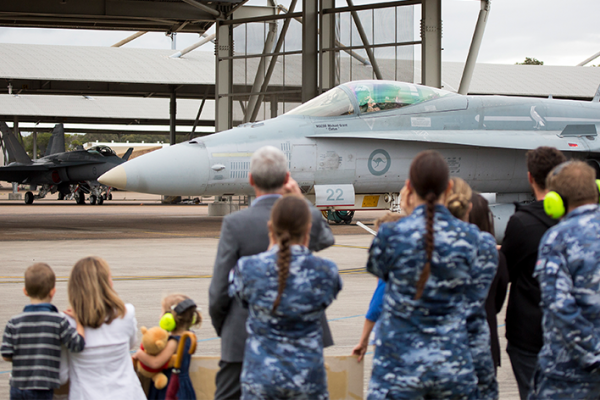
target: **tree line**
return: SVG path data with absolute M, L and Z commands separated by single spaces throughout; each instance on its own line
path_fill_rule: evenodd
M 164 135 L 132 134 L 101 134 L 97 133 L 81 135 L 82 134 L 69 134 L 65 133 L 65 150 L 70 151 L 74 150 L 88 142 L 104 142 L 127 143 L 125 142 L 137 143 L 142 142 L 147 143 L 168 142 L 168 137 Z M 44 156 L 47 147 L 52 134 L 51 132 L 37 132 L 37 157 L 39 158 Z M 33 135 L 22 135 L 22 144 L 29 156 L 33 158 Z M 188 140 L 188 135 L 176 135 L 177 143 Z

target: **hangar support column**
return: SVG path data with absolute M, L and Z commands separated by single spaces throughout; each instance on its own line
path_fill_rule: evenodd
M 322 10 L 335 8 L 335 0 L 320 0 L 321 7 L 320 14 L 321 20 L 320 24 L 321 28 L 320 31 L 321 49 L 328 48 L 333 48 L 337 45 L 336 34 L 335 14 L 332 13 L 324 14 Z M 324 92 L 338 85 L 339 83 L 339 77 L 337 72 L 336 63 L 338 53 L 331 51 L 322 51 L 320 54 L 320 73 L 321 77 L 320 92 Z
M 21 199 L 21 195 L 18 191 L 18 183 L 13 181 L 12 185 L 12 189 L 13 189 L 12 193 L 9 193 L 9 200 L 19 200 Z M 23 145 L 23 141 L 19 131 L 19 120 L 17 116 L 14 116 L 13 123 L 13 133 L 16 139 L 21 139 L 21 145 Z M 13 162 L 17 160 L 9 160 L 9 162 Z
M 215 132 L 227 130 L 232 128 L 233 114 L 232 115 L 233 106 L 232 97 L 230 95 L 233 91 L 232 79 L 233 79 L 232 69 L 233 43 L 233 25 L 222 24 L 221 20 L 217 20 L 216 32 L 217 32 L 215 49 L 216 55 L 216 64 L 215 109 Z
M 302 0 L 302 7 L 303 16 L 302 33 L 302 92 L 301 99 L 303 103 L 317 96 L 318 78 L 318 51 L 317 47 L 318 43 L 318 14 L 317 1 L 313 0 Z
M 421 35 L 422 43 L 422 59 L 421 63 L 422 67 L 422 84 L 429 86 L 440 88 L 442 87 L 441 70 L 441 55 L 442 47 L 441 43 L 442 33 L 441 6 L 441 0 L 423 0 L 422 5 Z
M 176 94 L 175 89 L 172 85 L 169 87 L 170 91 L 170 145 L 176 144 Z

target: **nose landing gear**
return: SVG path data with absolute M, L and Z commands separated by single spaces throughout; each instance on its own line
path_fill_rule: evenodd
M 328 212 L 327 210 L 327 220 L 335 222 L 337 224 L 347 224 L 347 225 L 351 223 L 354 215 L 354 211 L 333 211 L 329 210 Z

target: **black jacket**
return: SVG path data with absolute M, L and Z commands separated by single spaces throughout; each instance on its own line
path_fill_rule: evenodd
M 538 353 L 543 346 L 542 321 L 542 312 L 540 306 L 540 290 L 538 281 L 532 276 L 538 255 L 538 249 L 541 238 L 547 230 L 558 222 L 545 214 L 542 201 L 538 201 L 525 205 L 517 204 L 515 213 L 508 222 L 501 250 L 506 257 L 511 286 L 506 315 L 506 337 L 511 346 L 533 353 Z
M 506 264 L 506 259 L 503 253 L 499 251 L 498 268 L 496 274 L 490 288 L 485 304 L 488 324 L 490 329 L 491 347 L 493 361 L 495 367 L 500 366 L 501 353 L 500 348 L 497 327 L 497 319 L 496 315 L 501 311 L 505 300 L 509 278 L 508 272 Z

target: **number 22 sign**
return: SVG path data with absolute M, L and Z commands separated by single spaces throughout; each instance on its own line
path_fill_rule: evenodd
M 316 197 L 315 201 L 317 206 L 355 206 L 355 194 L 353 184 L 344 184 L 342 185 L 316 185 L 314 186 Z

